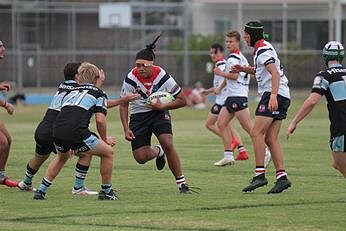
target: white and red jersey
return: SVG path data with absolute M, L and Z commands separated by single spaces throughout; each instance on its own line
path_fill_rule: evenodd
M 216 95 L 215 102 L 216 104 L 223 105 L 225 101 L 228 96 L 227 89 L 226 85 L 221 91 L 220 93 Z M 218 88 L 223 82 L 226 79 L 223 77 L 215 74 L 214 77 L 213 82 L 213 86 L 214 88 Z M 226 61 L 223 57 L 222 59 L 220 59 L 215 63 L 215 67 L 218 67 L 221 71 L 225 72 L 226 68 Z
M 132 69 L 128 74 L 124 81 L 122 85 L 120 97 L 122 97 L 129 93 L 139 93 L 141 96 L 141 98 L 130 102 L 129 107 L 130 114 L 134 114 L 151 111 L 151 107 L 145 102 L 150 94 L 159 91 L 165 91 L 171 94 L 175 97 L 181 92 L 181 88 L 176 82 L 171 75 L 167 74 L 165 70 L 158 66 L 152 66 L 153 74 L 151 78 L 147 79 L 143 78 L 140 76 L 137 68 Z
M 239 72 L 237 80 L 227 79 L 227 84 L 228 96 L 235 97 L 248 97 L 249 88 L 250 76 L 250 75 L 244 72 Z M 231 72 L 231 67 L 234 65 L 238 64 L 242 66 L 249 66 L 249 64 L 246 58 L 241 52 L 240 49 L 229 54 L 226 65 L 226 72 Z
M 265 92 L 272 92 L 272 77 L 266 68 L 266 64 L 267 65 L 271 63 L 274 63 L 279 74 L 280 78 L 278 94 L 287 98 L 290 99 L 290 94 L 288 84 L 288 80 L 283 71 L 283 68 L 281 64 L 277 54 L 273 46 L 268 42 L 262 39 L 256 42 L 254 52 L 254 67 L 255 75 L 258 85 L 258 91 L 261 96 Z

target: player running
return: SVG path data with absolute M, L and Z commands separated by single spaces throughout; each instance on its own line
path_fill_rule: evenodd
M 155 158 L 156 158 L 156 165 L 158 170 L 162 170 L 165 165 L 165 157 L 166 155 L 169 167 L 175 178 L 177 187 L 182 194 L 191 194 L 192 191 L 186 183 L 185 177 L 182 171 L 179 156 L 173 144 L 173 139 L 171 122 L 171 118 L 168 110 L 180 108 L 186 106 L 186 100 L 181 88 L 169 74 L 162 68 L 154 65 L 155 54 L 154 53 L 155 44 L 160 36 L 158 36 L 153 42 L 144 49 L 140 51 L 136 54 L 136 67 L 129 72 L 123 83 L 121 90 L 122 98 L 125 94 L 136 92 L 140 93 L 141 97 L 140 99 L 130 102 L 130 104 L 124 104 L 120 105 L 120 116 L 123 127 L 126 140 L 131 141 L 132 150 L 133 156 L 138 163 L 143 164 Z M 158 91 L 166 91 L 170 93 L 174 96 L 175 100 L 167 104 L 163 104 L 158 100 L 155 104 L 149 105 L 146 102 L 147 97 L 152 93 Z M 151 137 L 153 133 L 161 144 L 151 148 Z M 130 123 L 128 120 L 130 110 Z
M 333 161 L 333 167 L 339 171 L 346 179 L 346 141 L 345 137 L 346 133 L 346 82 L 345 83 L 346 75 L 346 68 L 341 65 L 344 55 L 344 47 L 340 42 L 334 41 L 330 41 L 323 47 L 323 58 L 328 69 L 319 72 L 314 79 L 310 96 L 305 101 L 291 122 L 287 130 L 286 135 L 287 139 L 295 130 L 299 122 L 303 120 L 313 109 L 318 102 L 319 102 L 324 95 L 327 101 L 327 106 L 329 114 L 330 126 L 330 147 L 332 151 Z

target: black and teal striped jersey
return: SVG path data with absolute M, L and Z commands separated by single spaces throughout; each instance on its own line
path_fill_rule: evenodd
M 90 120 L 93 114 L 99 112 L 107 115 L 107 96 L 104 91 L 103 91 L 94 85 L 90 84 L 82 84 L 76 87 L 75 87 L 67 94 L 63 97 L 61 110 L 56 119 L 54 124 L 53 135 L 54 138 L 58 138 L 62 140 L 67 140 L 70 142 L 79 143 L 90 136 L 89 126 Z
M 58 89 L 51 102 L 42 120 L 36 129 L 35 134 L 35 139 L 36 141 L 43 140 L 51 140 L 52 142 L 52 134 L 53 124 L 56 118 L 56 117 L 60 111 L 62 106 L 62 101 L 64 97 L 69 91 L 75 87 L 79 86 L 76 81 L 72 80 L 67 80 L 65 81 L 59 85 Z
M 331 137 L 335 137 L 346 133 L 346 69 L 340 65 L 334 65 L 324 71 L 320 71 L 316 76 L 313 83 L 312 91 L 321 95 L 324 95 L 327 101 L 327 105 L 329 113 L 330 127 Z

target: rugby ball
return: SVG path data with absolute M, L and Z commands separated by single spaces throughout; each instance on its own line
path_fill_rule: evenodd
M 160 101 L 162 104 L 166 104 L 170 102 L 174 101 L 175 98 L 168 92 L 160 91 L 159 91 L 152 93 L 147 99 L 147 104 L 152 105 L 150 104 L 155 104 L 157 101 L 157 99 L 160 99 Z

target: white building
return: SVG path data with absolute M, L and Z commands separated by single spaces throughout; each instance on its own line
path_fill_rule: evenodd
M 211 34 L 225 33 L 228 29 L 235 29 L 242 31 L 245 23 L 252 20 L 258 20 L 263 23 L 265 32 L 269 33 L 272 41 L 285 50 L 297 46 L 303 49 L 315 49 L 319 50 L 328 40 L 337 40 L 346 43 L 346 0 L 284 0 L 280 1 L 276 0 L 263 0 L 259 1 L 253 0 L 194 0 L 189 1 L 191 5 L 192 23 L 192 33 Z

